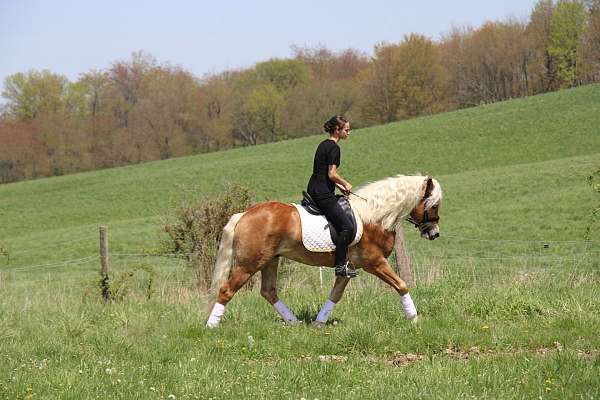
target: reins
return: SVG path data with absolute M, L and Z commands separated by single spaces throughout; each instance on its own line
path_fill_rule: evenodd
M 351 191 L 348 191 L 348 193 L 353 195 L 363 200 L 368 202 L 369 201 L 365 198 Z
M 421 223 L 417 223 L 410 215 L 405 220 L 414 225 L 417 229 L 421 230 L 422 227 L 428 223 L 432 222 L 436 222 L 438 221 L 429 220 L 427 213 L 427 211 L 425 211 L 424 219 Z M 353 195 L 363 200 L 368 202 L 369 201 L 365 198 L 351 191 L 347 191 L 348 193 Z
M 439 217 L 429 219 L 428 210 L 424 210 L 424 216 L 423 220 L 419 223 L 413 219 L 410 215 L 406 217 L 406 221 L 410 223 L 420 230 L 425 226 L 430 223 L 434 223 L 439 221 Z M 363 200 L 364 201 L 368 202 L 367 199 L 351 191 L 347 191 L 343 190 L 343 191 L 353 195 Z M 335 185 L 342 190 L 342 187 L 337 184 Z M 424 195 L 427 196 L 428 192 Z
M 336 183 L 335 185 L 343 192 L 348 192 L 346 193 L 351 194 L 363 200 L 368 202 L 369 201 L 365 198 L 351 191 L 347 191 L 340 185 Z

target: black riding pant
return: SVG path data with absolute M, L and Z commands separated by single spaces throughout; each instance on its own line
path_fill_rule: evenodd
M 337 198 L 333 195 L 329 197 L 314 200 L 326 217 L 335 228 L 338 234 L 336 245 L 335 258 L 335 265 L 339 265 L 345 263 L 347 259 L 347 253 L 348 247 L 353 238 L 350 237 L 352 229 L 352 222 L 337 202 Z

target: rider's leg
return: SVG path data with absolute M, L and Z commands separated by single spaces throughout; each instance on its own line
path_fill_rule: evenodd
M 345 212 L 337 202 L 337 198 L 334 197 L 321 201 L 318 204 L 331 224 L 336 228 L 338 235 L 336 242 L 335 259 L 335 263 L 336 275 L 351 278 L 357 276 L 357 272 L 350 266 L 347 260 L 347 253 L 348 247 L 352 240 L 351 236 L 352 226 L 351 222 Z

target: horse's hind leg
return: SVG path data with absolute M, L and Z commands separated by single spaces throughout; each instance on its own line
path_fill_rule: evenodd
M 206 324 L 207 327 L 214 328 L 219 325 L 220 321 L 225 309 L 225 307 L 238 290 L 244 285 L 255 272 L 256 271 L 248 272 L 246 269 L 236 266 L 232 271 L 228 280 L 220 287 L 216 302 L 213 307 L 210 315 Z
M 413 321 L 416 321 L 417 315 L 417 311 L 415 307 L 406 284 L 393 270 L 386 260 L 380 261 L 380 263 L 373 267 L 363 267 L 366 271 L 378 277 L 396 290 L 400 296 L 405 314 L 406 318 Z
M 267 263 L 261 271 L 261 294 L 276 310 L 281 316 L 287 324 L 294 324 L 298 323 L 298 319 L 290 309 L 286 305 L 286 304 L 279 299 L 277 293 L 277 273 L 279 260 L 278 256 Z
M 326 301 L 313 324 L 317 326 L 324 326 L 328 319 L 335 306 L 340 300 L 347 285 L 350 279 L 351 278 L 341 277 L 337 276 L 334 285 L 330 292 L 328 300 Z
M 239 267 L 235 267 L 232 271 L 230 277 L 226 283 L 220 288 L 219 293 L 217 298 L 217 302 L 221 304 L 226 305 L 237 292 L 250 278 L 254 273 L 249 273 L 244 269 Z

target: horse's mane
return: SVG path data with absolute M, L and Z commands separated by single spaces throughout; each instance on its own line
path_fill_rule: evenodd
M 423 195 L 423 185 L 427 176 L 414 176 L 398 175 L 381 180 L 369 183 L 359 188 L 355 193 L 362 198 L 350 195 L 350 201 L 353 209 L 357 212 L 364 223 L 380 223 L 385 230 L 395 231 L 402 220 L 418 203 Z M 433 178 L 433 189 L 425 204 L 426 210 L 441 202 L 442 196 L 441 185 Z

